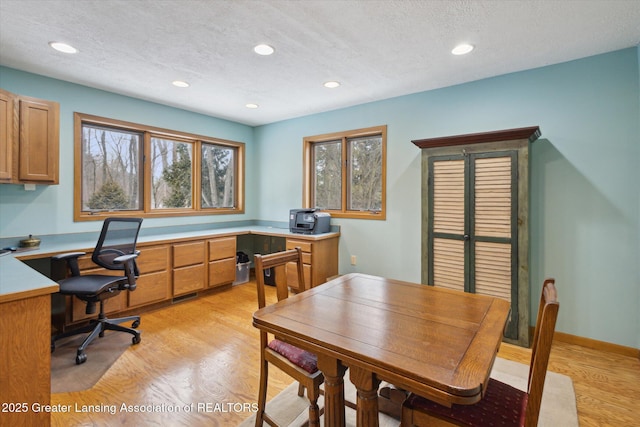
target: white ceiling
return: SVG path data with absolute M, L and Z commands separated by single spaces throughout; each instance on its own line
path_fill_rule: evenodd
M 5 66 L 251 125 L 258 125 L 427 90 L 566 61 L 638 45 L 640 41 L 640 0 L 561 1 L 355 0 L 52 0 L 0 0 L 0 64 Z M 61 54 L 48 47 L 49 41 L 63 41 L 80 49 L 76 55 Z M 461 41 L 476 45 L 476 50 L 465 56 L 452 56 L 450 50 Z M 251 48 L 260 42 L 275 46 L 275 54 L 268 57 L 257 56 Z M 170 85 L 176 79 L 188 81 L 192 86 L 183 90 Z M 343 84 L 337 89 L 323 88 L 324 81 L 337 80 Z M 246 109 L 246 103 L 260 104 L 257 110 Z

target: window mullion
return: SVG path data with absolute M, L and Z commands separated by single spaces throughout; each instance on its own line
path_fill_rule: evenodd
M 347 188 L 350 177 L 349 158 L 348 151 L 349 153 L 348 145 L 348 141 L 346 137 L 342 137 L 342 175 L 341 198 L 342 196 L 341 211 L 343 213 L 348 211 L 347 205 L 348 199 L 348 188 Z
M 201 149 L 202 145 L 201 141 L 198 140 L 193 142 L 192 169 L 192 209 L 197 210 L 197 211 L 201 210 L 201 197 L 202 193 L 201 186 L 202 185 L 201 178 Z
M 144 132 L 143 145 L 143 176 L 142 180 L 143 194 L 143 210 L 146 214 L 151 211 L 151 160 L 151 136 L 149 132 Z

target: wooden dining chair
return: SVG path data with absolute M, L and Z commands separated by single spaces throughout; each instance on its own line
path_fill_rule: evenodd
M 491 378 L 482 399 L 474 405 L 463 405 L 453 404 L 451 408 L 438 404 L 427 399 L 413 394 L 409 396 L 403 404 L 401 426 L 503 426 L 536 427 L 538 421 L 545 379 L 559 306 L 554 279 L 545 279 L 543 286 L 533 340 L 527 390 L 526 392 Z
M 265 412 L 268 376 L 268 365 L 272 364 L 299 382 L 298 396 L 303 396 L 306 388 L 309 401 L 309 426 L 319 426 L 320 411 L 317 402 L 320 392 L 320 385 L 324 382 L 324 377 L 317 367 L 317 359 L 316 355 L 275 338 L 269 341 L 267 332 L 260 331 L 261 358 L 260 383 L 258 402 L 258 410 L 256 414 L 256 427 L 262 426 L 264 421 L 274 427 L 278 424 Z M 265 270 L 293 262 L 297 264 L 298 282 L 300 289 L 304 289 L 304 279 L 301 248 L 266 255 L 255 254 L 255 270 L 257 286 L 259 309 L 266 306 L 264 275 Z M 285 299 L 289 296 L 288 286 L 280 281 L 276 280 L 276 292 L 278 301 Z

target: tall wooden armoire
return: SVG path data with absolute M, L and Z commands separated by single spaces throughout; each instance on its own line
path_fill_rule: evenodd
M 529 346 L 529 313 L 530 309 L 529 280 L 529 145 L 541 135 L 538 126 L 481 133 L 416 140 L 411 141 L 422 150 L 422 282 L 426 284 L 503 298 L 511 303 L 511 315 L 505 330 L 505 340 L 523 346 Z

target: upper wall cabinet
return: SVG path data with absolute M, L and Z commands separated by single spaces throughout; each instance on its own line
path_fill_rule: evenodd
M 59 184 L 59 103 L 18 95 L 0 89 L 0 183 L 14 183 Z

